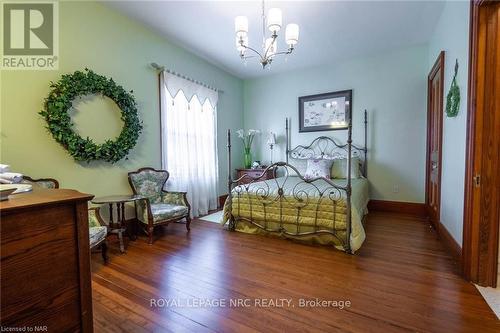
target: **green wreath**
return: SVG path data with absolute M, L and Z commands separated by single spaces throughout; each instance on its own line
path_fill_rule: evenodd
M 458 60 L 455 65 L 455 73 L 451 84 L 450 89 L 447 95 L 446 104 L 446 113 L 448 117 L 456 117 L 458 114 L 460 102 L 460 90 L 456 82 L 456 78 L 458 70 Z
M 77 161 L 103 160 L 114 163 L 127 156 L 130 149 L 134 147 L 142 130 L 142 124 L 139 119 L 135 100 L 132 94 L 126 91 L 121 86 L 116 84 L 113 80 L 97 74 L 86 68 L 84 72 L 80 71 L 65 75 L 56 83 L 51 82 L 51 91 L 45 100 L 44 109 L 39 114 L 44 117 L 47 123 L 46 127 L 56 141 L 66 148 L 72 157 Z M 96 144 L 90 137 L 84 138 L 75 133 L 68 110 L 72 107 L 72 102 L 77 96 L 101 94 L 113 100 L 121 110 L 121 119 L 124 123 L 122 131 L 114 141 L 108 139 L 102 144 Z

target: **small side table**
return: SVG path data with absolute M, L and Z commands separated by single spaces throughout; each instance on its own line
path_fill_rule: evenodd
M 134 202 L 138 200 L 145 198 L 138 195 L 111 195 L 109 196 L 99 197 L 92 200 L 91 202 L 94 204 L 109 204 L 109 233 L 114 233 L 118 235 L 120 247 L 120 252 L 123 253 L 125 252 L 123 237 L 123 233 L 127 232 L 128 237 L 132 240 L 135 240 L 135 236 L 126 228 L 125 221 L 125 203 L 130 202 Z M 114 219 L 113 214 L 114 209 L 113 208 L 114 205 L 116 205 L 116 219 Z
M 258 168 L 260 169 L 236 169 L 237 173 L 236 179 L 238 179 L 244 176 L 245 175 L 255 178 L 260 176 L 264 173 L 265 169 L 264 169 Z M 258 181 L 263 181 L 273 179 L 275 178 L 275 169 L 269 169 Z M 238 185 L 243 185 L 251 182 L 252 178 L 246 177 L 244 178 L 238 182 Z

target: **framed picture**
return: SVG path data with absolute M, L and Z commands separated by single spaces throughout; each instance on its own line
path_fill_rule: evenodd
M 344 90 L 335 92 L 299 97 L 299 132 L 305 132 L 322 131 L 347 129 L 351 120 L 352 98 L 352 90 Z

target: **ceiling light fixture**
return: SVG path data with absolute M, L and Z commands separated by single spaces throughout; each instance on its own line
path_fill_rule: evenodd
M 282 26 L 282 13 L 280 8 L 273 8 L 269 9 L 268 16 L 265 15 L 265 5 L 263 0 L 262 2 L 262 32 L 263 36 L 262 45 L 262 53 L 249 46 L 248 29 L 248 18 L 245 16 L 238 16 L 235 18 L 236 48 L 238 51 L 242 60 L 245 60 L 249 58 L 259 57 L 263 70 L 268 65 L 270 65 L 276 55 L 287 55 L 292 53 L 298 41 L 299 33 L 299 26 L 293 23 L 286 25 L 285 37 L 288 48 L 286 51 L 277 52 L 277 41 L 278 33 Z M 266 38 L 266 24 L 267 22 L 267 27 L 272 33 L 271 37 Z M 257 55 L 247 55 L 248 49 Z

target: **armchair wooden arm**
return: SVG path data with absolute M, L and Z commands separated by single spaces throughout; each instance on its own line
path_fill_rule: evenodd
M 151 206 L 151 200 L 148 198 L 142 198 L 140 199 L 135 201 L 136 215 L 138 220 L 143 222 L 146 224 L 152 224 L 153 222 L 153 216 Z

